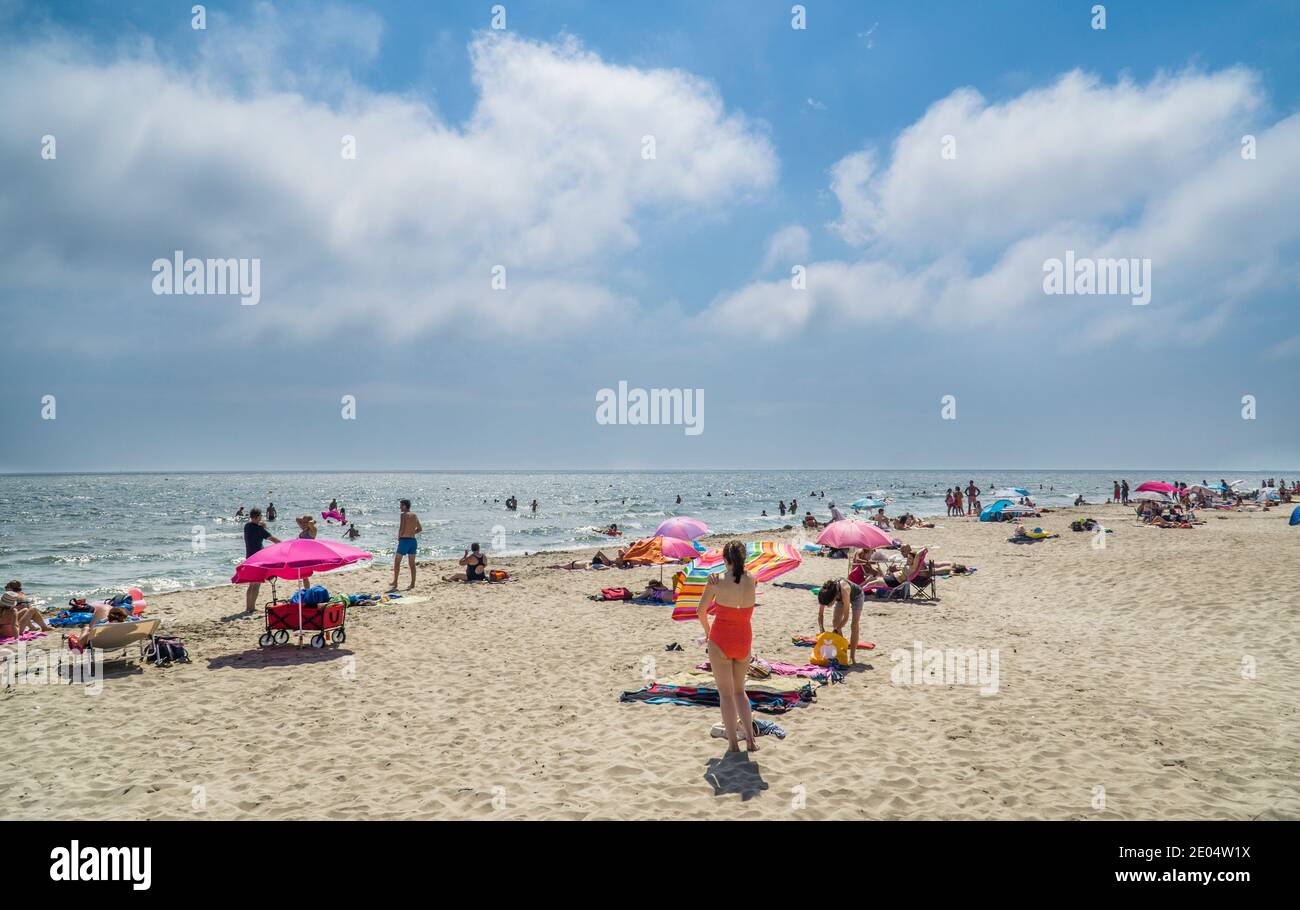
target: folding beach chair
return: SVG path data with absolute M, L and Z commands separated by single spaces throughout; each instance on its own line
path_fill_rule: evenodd
M 148 619 L 135 622 L 102 623 L 91 628 L 82 641 L 87 655 L 92 655 L 96 652 L 102 653 L 104 662 L 112 661 L 138 659 L 143 657 L 145 646 L 157 632 L 161 624 L 161 619 Z M 132 656 L 131 649 L 134 644 L 136 653 Z
M 911 589 L 911 600 L 933 602 L 938 600 L 936 581 L 937 577 L 934 572 L 934 561 L 922 559 L 918 564 L 918 572 L 906 583 Z
M 922 550 L 918 555 L 917 568 L 910 576 L 892 589 L 879 582 L 865 588 L 863 592 L 879 596 L 883 595 L 885 600 L 901 600 L 934 601 L 938 599 L 932 560 L 927 560 L 928 548 Z

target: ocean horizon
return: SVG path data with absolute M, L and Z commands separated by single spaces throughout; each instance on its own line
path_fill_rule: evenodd
M 975 481 L 987 506 L 994 490 L 1014 486 L 1026 488 L 1046 508 L 1070 505 L 1079 494 L 1092 504 L 1109 498 L 1113 480 L 1183 479 L 1189 482 L 1245 479 L 1252 486 L 1267 477 L 1285 477 L 1288 471 L 1196 470 L 1127 470 L 937 469 L 908 471 L 791 469 L 675 470 L 640 471 L 591 469 L 563 471 L 420 471 L 98 472 L 0 475 L 0 575 L 20 580 L 35 597 L 54 602 L 73 596 L 93 598 L 138 586 L 146 595 L 224 585 L 244 555 L 238 508 L 277 506 L 271 532 L 282 539 L 297 535 L 296 516 L 311 515 L 318 521 L 320 537 L 343 539 L 343 527 L 320 517 L 335 498 L 362 535 L 354 542 L 382 560 L 394 554 L 398 498 L 409 498 L 424 527 L 418 553 L 424 559 L 455 558 L 476 541 L 494 556 L 615 546 L 647 535 L 672 514 L 698 516 L 717 534 L 747 534 L 778 529 L 799 520 L 779 514 L 779 503 L 797 500 L 798 517 L 808 510 L 825 522 L 832 502 L 852 516 L 851 503 L 879 490 L 887 495 L 886 513 L 945 517 L 945 488 Z M 625 536 L 611 539 L 600 530 L 616 523 Z M 519 511 L 506 511 L 504 501 L 513 494 L 519 501 Z

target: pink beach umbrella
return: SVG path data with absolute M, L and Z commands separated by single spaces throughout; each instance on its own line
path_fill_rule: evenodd
M 1136 488 L 1136 492 L 1158 492 L 1168 495 L 1172 495 L 1177 489 L 1174 485 L 1163 482 L 1145 482 Z
M 688 541 L 694 540 L 709 533 L 707 525 L 699 519 L 685 516 L 677 516 L 664 520 L 656 529 L 653 536 L 663 536 Z
M 373 558 L 372 554 L 340 542 L 320 539 L 294 538 L 266 547 L 237 566 L 232 583 L 260 583 L 272 579 L 302 580 L 315 573 L 332 570 L 360 561 Z
M 890 547 L 893 542 L 892 537 L 876 525 L 849 519 L 831 522 L 822 532 L 817 539 L 818 544 L 838 549 Z
M 697 558 L 699 554 L 695 547 L 687 540 L 661 535 L 660 540 L 661 550 L 664 556 L 670 558 L 689 561 Z

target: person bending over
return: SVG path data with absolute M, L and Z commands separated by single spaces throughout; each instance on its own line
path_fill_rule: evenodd
M 830 579 L 823 584 L 818 593 L 819 610 L 818 615 L 818 627 L 820 632 L 825 632 L 825 609 L 833 604 L 832 619 L 832 630 L 843 637 L 845 624 L 851 622 L 849 640 L 849 664 L 856 664 L 856 652 L 859 643 L 860 629 L 860 619 L 864 603 L 864 592 L 861 586 L 847 579 Z

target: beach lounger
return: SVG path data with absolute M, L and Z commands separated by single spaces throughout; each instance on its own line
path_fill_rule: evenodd
M 105 661 L 138 659 L 143 657 L 145 646 L 157 632 L 161 624 L 161 619 L 143 619 L 135 622 L 103 623 L 91 628 L 81 640 L 87 654 L 102 653 Z M 132 655 L 132 646 L 135 646 L 136 654 Z

